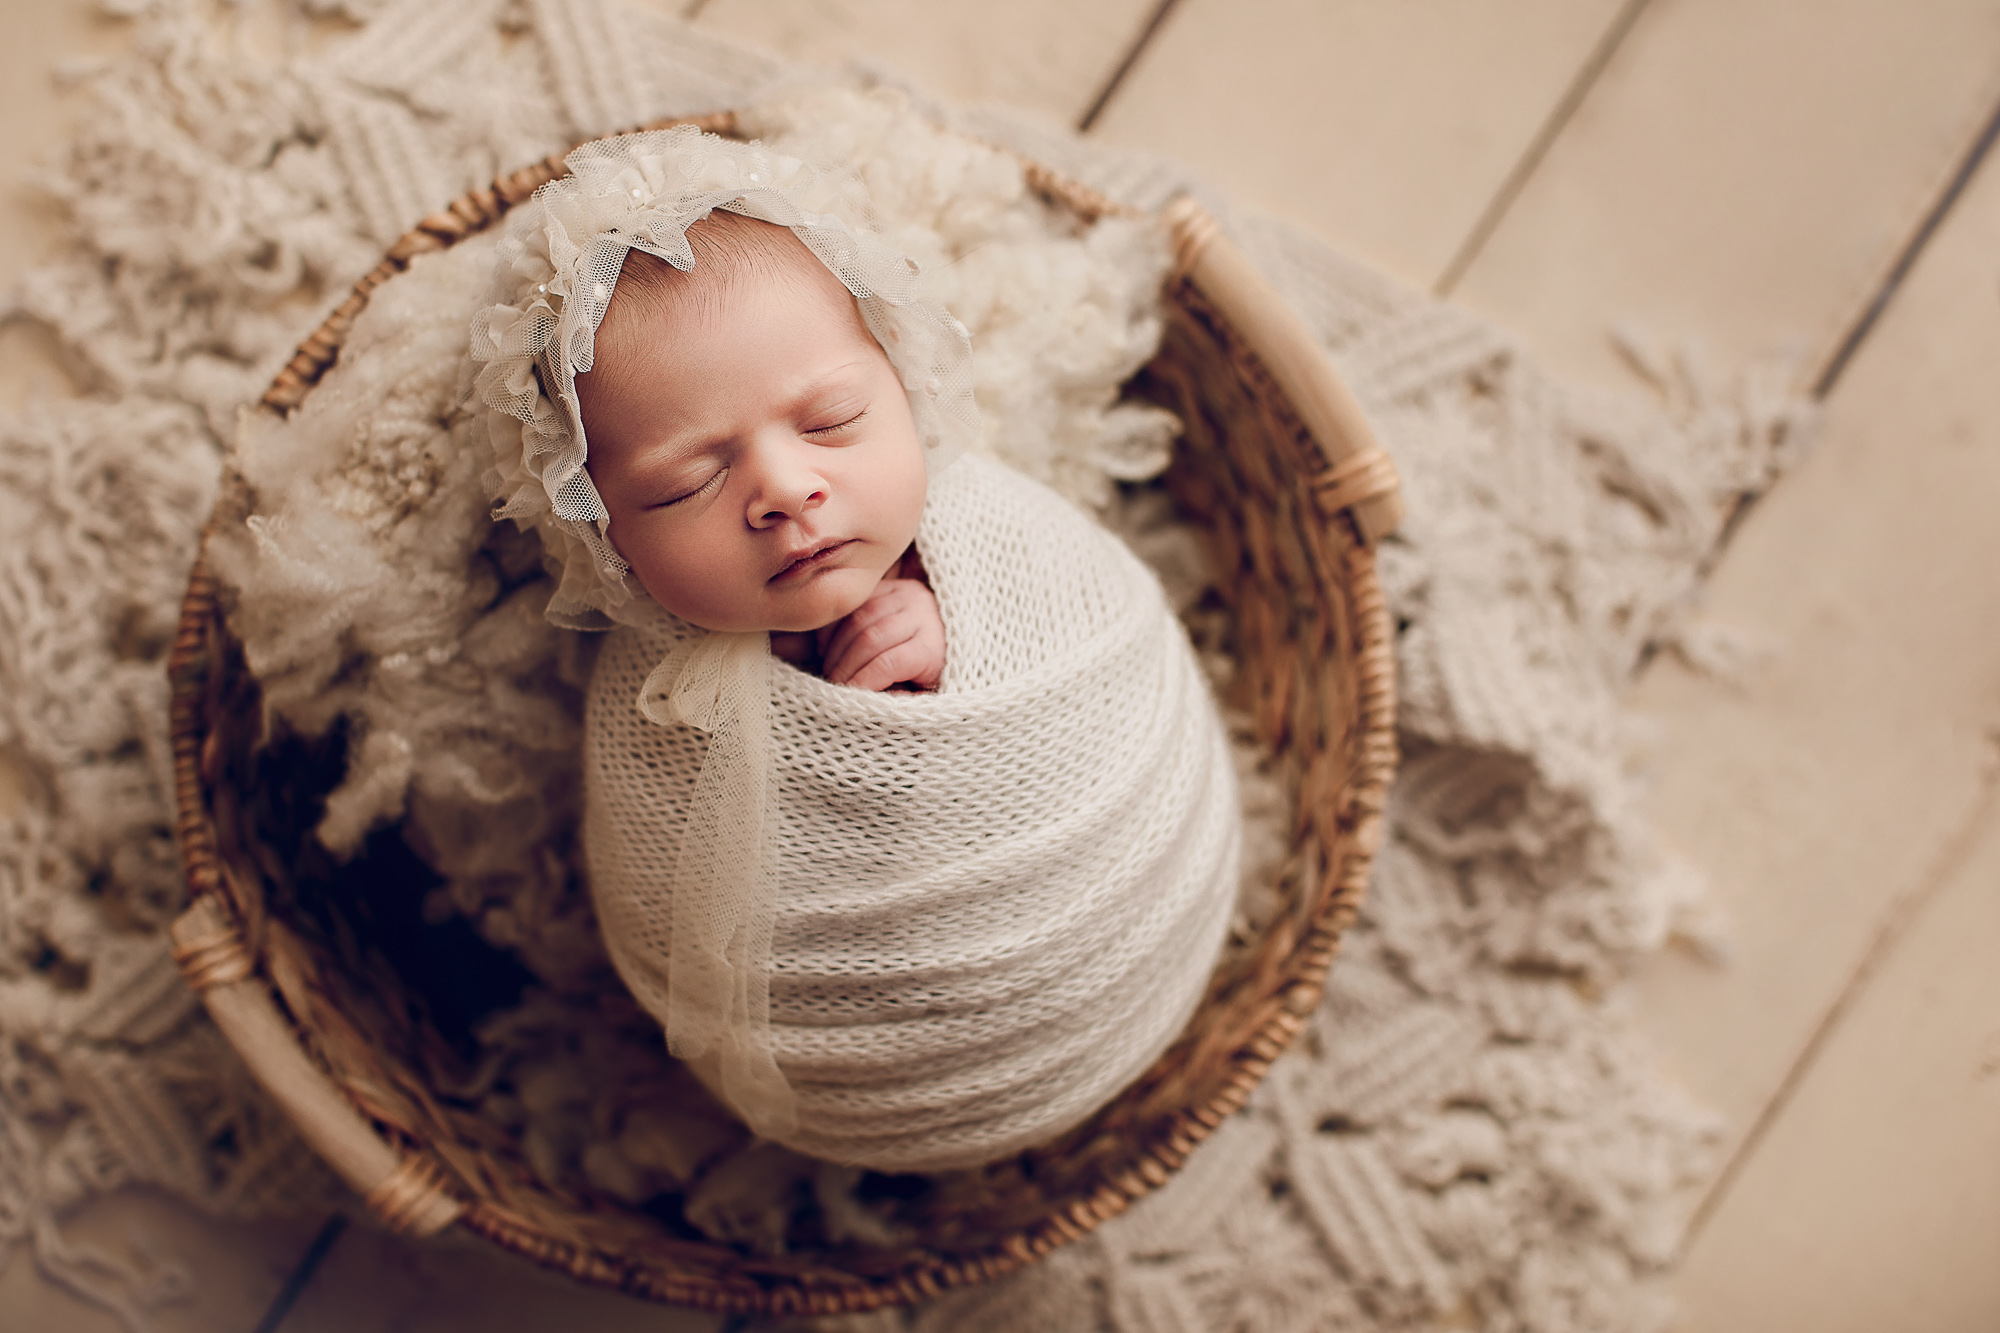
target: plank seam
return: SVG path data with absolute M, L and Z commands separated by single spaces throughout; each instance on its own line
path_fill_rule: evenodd
M 1913 889 L 1893 902 L 1852 972 L 1812 1030 L 1775 1091 L 1765 1103 L 1691 1215 L 1680 1241 L 1678 1258 L 1684 1259 L 1750 1160 L 1796 1096 L 1836 1032 L 1920 916 L 1969 861 L 2000 807 L 2000 730 L 2000 725 L 1989 725 L 1986 735 L 1988 754 L 1968 814 L 1946 839 L 1941 855 Z
M 1148 46 L 1163 26 L 1180 0 L 1159 0 L 1139 32 L 1077 122 L 1075 127 L 1078 133 L 1087 133 L 1099 118 L 1123 84 Z
M 2000 103 L 1996 103 L 1973 141 L 1877 285 L 1874 294 L 1826 362 L 1810 391 L 1814 398 L 1823 400 L 1828 396 L 1897 293 L 1981 166 L 2000 134 Z
M 1486 206 L 1432 288 L 1437 297 L 1447 297 L 1463 279 L 1499 225 L 1613 58 L 1651 0 L 1626 0 L 1596 42 L 1560 98 Z
M 337 1212 L 330 1215 L 303 1253 L 255 1327 L 255 1333 L 277 1333 L 349 1224 L 345 1214 Z

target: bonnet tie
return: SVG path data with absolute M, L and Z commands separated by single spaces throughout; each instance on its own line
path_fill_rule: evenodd
M 769 649 L 767 633 L 698 633 L 676 645 L 646 678 L 636 703 L 641 713 L 657 725 L 683 725 L 705 733 L 709 741 L 693 791 L 673 882 L 666 1033 L 671 1054 L 715 1071 L 724 1096 L 753 1130 L 770 1138 L 796 1126 L 796 1098 L 775 1060 L 769 1020 L 770 982 L 777 887 L 773 850 L 769 845 Z

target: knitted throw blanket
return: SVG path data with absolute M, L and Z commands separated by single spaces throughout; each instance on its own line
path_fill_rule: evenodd
M 1257 1096 L 1154 1199 L 1011 1280 L 876 1322 L 920 1331 L 1529 1328 L 1551 1333 L 1657 1327 L 1686 1192 L 1704 1178 L 1706 1122 L 1661 1086 L 1601 998 L 1627 960 L 1693 923 L 1689 880 L 1655 852 L 1633 811 L 1619 697 L 1646 650 L 1676 643 L 1678 620 L 1734 507 L 1772 482 L 1804 438 L 1800 408 L 1770 381 L 1717 382 L 1640 355 L 1646 398 L 1611 399 L 1553 382 L 1496 329 L 1409 292 L 1278 226 L 1236 217 L 1233 232 L 1305 316 L 1369 407 L 1405 481 L 1412 514 L 1380 562 L 1400 623 L 1405 765 L 1369 906 L 1334 968 L 1325 1009 Z M 350 3 L 374 20 L 321 50 L 273 63 L 204 36 L 192 0 L 164 0 L 145 11 L 133 56 L 89 75 L 95 109 L 44 181 L 70 209 L 70 249 L 10 292 L 3 313 L 47 328 L 87 394 L 0 419 L 0 426 L 0 1113 L 0 1240 L 128 1317 L 167 1292 L 114 1254 L 81 1253 L 64 1242 L 59 1215 L 94 1193 L 142 1182 L 234 1215 L 323 1207 L 324 1180 L 180 986 L 161 934 L 179 904 L 161 662 L 224 439 L 326 305 L 412 220 L 487 177 L 605 128 L 750 101 L 796 75 L 776 62 L 600 0 Z M 989 113 L 934 107 L 940 117 L 1143 207 L 1190 183 L 1160 164 Z M 589 1108 L 553 1095 L 540 1101 L 549 1145 L 588 1133 Z
M 673 994 L 682 970 L 721 993 L 715 970 L 746 971 L 747 1001 L 693 1067 L 763 1135 L 821 1159 L 910 1172 L 973 1166 L 1053 1138 L 1081 1121 L 1132 1080 L 1177 1036 L 1207 984 L 1236 896 L 1241 821 L 1228 743 L 1185 635 L 1152 576 L 1122 544 L 1048 489 L 976 454 L 934 476 L 917 540 L 946 625 L 948 662 L 936 694 L 879 694 L 832 685 L 771 659 L 753 640 L 748 688 L 766 696 L 743 708 L 759 772 L 712 777 L 727 739 L 644 711 L 662 675 L 729 637 L 618 630 L 598 659 L 587 706 L 585 844 L 599 921 L 622 978 L 675 1039 L 689 1001 Z M 762 807 L 765 839 L 741 893 L 691 891 L 685 847 L 714 844 L 748 806 Z M 763 941 L 765 958 L 715 969 L 687 956 L 729 936 Z M 757 1080 L 771 1056 L 784 1085 L 775 1096 Z

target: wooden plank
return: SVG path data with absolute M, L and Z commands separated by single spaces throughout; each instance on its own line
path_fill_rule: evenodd
M 1617 0 L 1440 0 L 1387 4 L 1374 0 L 1182 0 L 1141 56 L 1093 130 L 1111 142 L 1161 153 L 1187 163 L 1236 200 L 1287 219 L 1424 288 L 1437 279 L 1621 7 Z
M 1061 0 L 1020 0 L 1003 6 L 978 0 L 711 0 L 697 11 L 697 25 L 757 44 L 795 60 L 820 65 L 857 60 L 895 70 L 930 92 L 970 102 L 997 102 L 1074 124 L 1086 110 L 1150 17 L 1157 0 L 1100 0 L 1080 5 Z
M 179 1264 L 189 1281 L 183 1297 L 156 1308 L 150 1319 L 155 1333 L 201 1333 L 254 1327 L 316 1229 L 317 1221 L 289 1219 L 243 1222 L 208 1218 L 181 1202 L 150 1191 L 131 1190 L 94 1201 L 63 1222 L 62 1235 L 68 1244 L 96 1249 L 122 1261 L 154 1266 Z M 33 1262 L 30 1245 L 21 1245 L 0 1270 L 0 1327 L 42 1333 L 122 1333 L 129 1328 L 110 1312 L 44 1277 Z
M 1560 368 L 1613 381 L 1626 378 L 1604 336 L 1608 325 L 1626 319 L 1669 335 L 1696 335 L 1725 363 L 1790 347 L 1802 355 L 1804 383 L 1827 360 L 2000 95 L 2000 7 L 1991 0 L 1928 0 L 1920 5 L 1885 5 L 1876 0 L 1653 0 L 1458 288 L 1465 300 L 1522 333 Z
M 713 1333 L 726 1322 L 719 1316 L 643 1301 L 579 1283 L 507 1254 L 481 1238 L 454 1230 L 427 1242 L 410 1242 L 359 1224 L 350 1229 L 282 1325 L 280 1333 L 353 1333 L 357 1330 L 394 1329 L 417 1333 L 678 1333 Z
M 1751 514 L 1706 593 L 1706 618 L 1751 632 L 1767 652 L 1739 683 L 1707 679 L 1665 659 L 1643 680 L 1635 699 L 1660 736 L 1652 811 L 1667 835 L 1709 873 L 1733 925 L 1735 960 L 1720 972 L 1668 955 L 1643 971 L 1637 1015 L 1697 1095 L 1729 1112 L 1739 1137 L 1769 1105 L 1897 902 L 1924 888 L 1983 798 L 2000 711 L 2000 527 L 2000 428 L 1990 387 L 2000 348 L 2000 304 L 1993 299 L 1992 254 L 2000 229 L 2000 163 L 1988 160 L 1831 396 L 1820 450 Z
M 1818 1333 L 1880 1333 L 1884 1330 L 1986 1330 L 2000 1328 L 2000 976 L 1993 963 L 2000 936 L 2000 810 L 1988 809 L 1976 848 L 1922 913 L 1832 1038 L 1687 1258 L 1678 1284 L 1688 1329 L 1811 1329 Z

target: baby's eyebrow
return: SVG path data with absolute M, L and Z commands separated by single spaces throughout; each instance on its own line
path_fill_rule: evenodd
M 809 381 L 793 394 L 787 405 L 787 410 L 794 413 L 802 410 L 829 393 L 853 387 L 854 372 L 866 365 L 865 358 L 858 357 L 831 369 Z
M 643 469 L 650 472 L 671 468 L 679 464 L 725 448 L 733 437 L 726 433 L 706 435 L 691 431 L 669 433 L 647 449 Z M 866 357 L 859 356 L 814 376 L 783 400 L 782 413 L 795 416 L 830 394 L 854 387 L 856 371 L 867 368 Z

